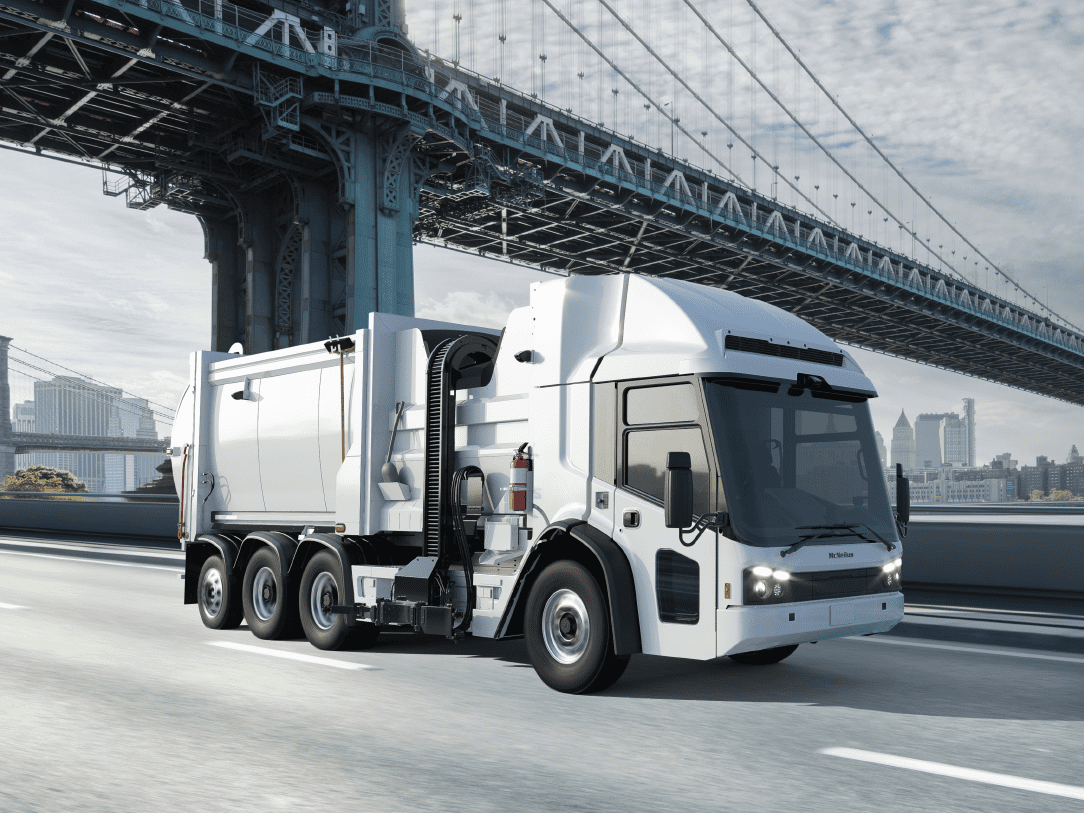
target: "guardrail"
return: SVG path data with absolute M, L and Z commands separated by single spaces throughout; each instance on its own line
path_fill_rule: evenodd
M 904 541 L 904 580 L 906 585 L 952 592 L 972 592 L 1019 596 L 1047 596 L 1084 599 L 1084 506 L 1021 506 L 995 505 L 929 507 L 913 512 L 908 535 Z M 0 492 L 0 533 L 26 532 L 101 537 L 149 537 L 176 540 L 178 505 L 174 495 L 77 494 Z
M 178 504 L 176 496 L 164 495 L 131 495 L 109 494 L 0 492 L 0 533 L 17 533 L 22 532 L 101 537 L 144 537 L 176 539 Z

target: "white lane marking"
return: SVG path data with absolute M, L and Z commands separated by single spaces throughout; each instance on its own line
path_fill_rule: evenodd
M 24 556 L 57 560 L 72 561 L 113 566 L 159 570 L 173 572 L 183 569 L 183 564 L 179 564 L 173 567 L 167 567 L 124 562 L 118 562 L 104 559 L 70 556 L 61 553 L 55 554 L 45 554 L 20 551 L 0 550 L 0 555 L 7 555 Z
M 211 641 L 207 643 L 213 646 L 285 659 L 349 670 L 375 669 L 372 666 L 333 659 L 296 653 L 256 646 L 229 642 Z
M 934 762 L 848 748 L 834 747 L 819 750 L 819 753 L 827 755 L 965 780 L 1080 800 L 1084 800 L 1084 787 L 1080 787 L 1045 781 L 1037 780 Z
M 879 637 L 866 637 L 849 637 L 844 640 L 859 641 L 934 649 L 1028 659 L 1042 660 L 1084 664 L 1084 658 L 1041 654 L 998 649 L 975 648 L 971 647 L 949 645 Z
M 26 609 L 26 607 L 21 605 L 17 605 L 5 603 L 0 602 L 0 609 L 11 610 L 15 610 Z

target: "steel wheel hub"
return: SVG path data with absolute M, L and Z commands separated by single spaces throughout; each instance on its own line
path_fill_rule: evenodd
M 310 593 L 310 610 L 314 623 L 322 630 L 330 629 L 335 621 L 335 615 L 330 612 L 331 608 L 337 603 L 337 587 L 334 577 L 326 571 L 320 573 L 314 581 Z
M 561 664 L 572 664 L 581 657 L 586 649 L 590 638 L 590 624 L 589 617 L 582 599 L 574 591 L 563 589 L 555 592 L 547 601 L 542 614 L 542 627 L 543 641 L 550 656 Z
M 223 593 L 221 576 L 217 568 L 212 568 L 205 574 L 200 593 L 201 604 L 209 617 L 216 617 L 221 610 Z
M 271 620 L 277 606 L 277 586 L 274 573 L 270 568 L 265 566 L 258 571 L 253 582 L 252 591 L 252 598 L 253 608 L 258 618 L 263 621 Z

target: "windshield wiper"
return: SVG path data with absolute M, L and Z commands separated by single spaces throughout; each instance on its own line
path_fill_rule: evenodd
M 896 546 L 886 540 L 870 527 L 860 523 L 841 524 L 797 526 L 795 530 L 806 530 L 819 531 L 816 533 L 805 535 L 790 547 L 780 552 L 781 558 L 818 539 L 836 537 L 855 536 L 867 542 L 874 544 L 879 542 L 885 544 L 889 551 L 893 550 Z M 876 538 L 871 538 L 856 529 L 860 527 L 864 528 Z M 829 533 L 829 531 L 843 531 L 843 533 Z

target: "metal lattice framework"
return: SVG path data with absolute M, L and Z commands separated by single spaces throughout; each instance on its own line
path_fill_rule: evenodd
M 843 341 L 1084 405 L 1084 337 L 1034 312 L 725 180 L 434 58 L 420 56 L 401 34 L 401 6 L 389 1 L 355 3 L 349 16 L 308 5 L 252 0 L 244 5 L 215 0 L 0 0 L 0 141 L 85 163 L 102 161 L 121 176 L 105 188 L 137 209 L 163 204 L 201 217 L 215 274 L 215 345 L 222 350 L 241 335 L 253 350 L 311 340 L 363 325 L 366 310 L 412 309 L 409 255 L 396 248 L 406 237 L 570 273 L 636 272 L 718 285 L 776 304 Z M 377 234 L 373 251 L 358 237 Z

